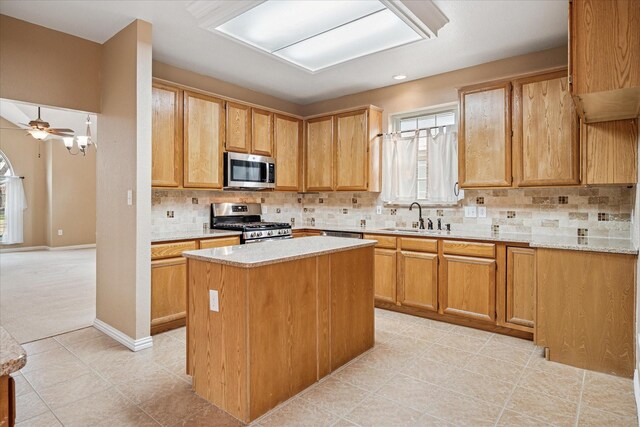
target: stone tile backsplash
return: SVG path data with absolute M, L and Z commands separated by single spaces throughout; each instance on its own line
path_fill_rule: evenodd
M 631 238 L 631 224 L 632 208 L 635 202 L 633 188 L 619 187 L 591 187 L 583 188 L 502 189 L 498 190 L 466 190 L 464 199 L 456 206 L 424 206 L 423 217 L 432 219 L 441 218 L 443 225 L 449 223 L 453 231 L 493 231 L 577 236 L 579 231 L 593 237 Z M 380 228 L 385 227 L 412 227 L 417 225 L 417 210 L 409 211 L 407 206 L 385 206 L 377 193 L 325 193 L 239 192 L 192 190 L 162 190 L 154 189 L 152 195 L 152 232 L 201 230 L 204 225 L 209 223 L 210 203 L 230 201 L 259 202 L 263 204 L 263 218 L 268 221 L 291 222 L 298 226 L 338 226 Z M 480 205 L 486 208 L 486 218 L 464 218 L 464 207 Z

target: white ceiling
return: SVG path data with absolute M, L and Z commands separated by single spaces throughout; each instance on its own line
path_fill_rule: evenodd
M 254 49 L 199 27 L 196 19 L 185 9 L 190 1 L 100 0 L 85 1 L 69 0 L 0 0 L 0 13 L 101 43 L 105 41 L 136 18 L 153 23 L 153 53 L 156 60 L 220 79 L 300 104 L 306 104 L 397 83 L 391 76 L 405 73 L 409 80 L 420 78 L 495 60 L 567 44 L 567 0 L 435 0 L 436 4 L 450 21 L 440 30 L 437 38 L 425 40 L 344 63 L 313 74 Z

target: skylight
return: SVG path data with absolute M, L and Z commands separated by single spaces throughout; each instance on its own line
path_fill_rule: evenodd
M 313 72 L 347 61 L 377 52 L 420 40 L 424 38 L 395 13 L 378 0 L 328 0 L 322 1 L 268 0 L 224 23 L 212 28 L 229 36 Z

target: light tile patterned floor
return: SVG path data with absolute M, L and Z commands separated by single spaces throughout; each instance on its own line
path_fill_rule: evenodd
M 638 426 L 632 381 L 548 362 L 531 342 L 376 309 L 376 347 L 255 422 L 256 426 L 445 426 L 453 425 L 492 426 L 540 426 L 544 425 L 575 426 Z M 29 358 L 27 366 L 16 376 L 18 426 L 178 426 L 238 426 L 239 422 L 194 394 L 190 388 L 190 378 L 184 374 L 185 328 L 154 336 L 154 347 L 134 354 L 92 327 L 25 345 Z

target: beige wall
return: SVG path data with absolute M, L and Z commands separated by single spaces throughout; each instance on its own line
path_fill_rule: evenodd
M 13 130 L 1 129 L 0 134 L 0 148 L 10 160 L 15 174 L 25 177 L 24 184 L 27 208 L 24 212 L 24 243 L 16 245 L 4 245 L 3 249 L 22 247 L 42 246 L 55 247 L 91 244 L 95 244 L 95 202 L 96 186 L 95 173 L 96 169 L 95 150 L 90 149 L 86 157 L 69 155 L 60 140 L 56 139 L 43 142 L 36 141 L 23 130 Z M 3 118 L 0 118 L 0 127 L 18 128 Z M 57 236 L 57 229 L 63 229 L 63 236 Z
M 97 164 L 97 290 L 96 313 L 98 319 L 134 339 L 148 337 L 150 333 L 150 217 L 151 195 L 151 102 L 152 61 L 151 54 L 151 24 L 136 20 L 114 36 L 103 45 L 101 72 L 102 76 L 102 96 L 101 113 L 98 118 L 100 141 L 100 151 Z M 133 205 L 127 205 L 127 190 L 133 191 Z
M 45 229 L 46 179 L 46 144 L 35 140 L 23 130 L 16 130 L 0 129 L 0 149 L 8 158 L 12 165 L 16 175 L 25 177 L 23 182 L 27 205 L 23 218 L 24 222 L 24 243 L 16 245 L 2 245 L 3 249 L 16 247 L 47 246 Z M 18 128 L 4 118 L 0 118 L 0 128 Z M 41 148 L 41 158 L 37 157 L 39 144 Z
M 375 105 L 384 109 L 383 120 L 383 129 L 387 129 L 389 115 L 457 101 L 457 88 L 467 85 L 505 78 L 520 74 L 528 73 L 567 65 L 567 47 L 560 47 L 505 59 L 408 82 L 367 91 L 306 105 L 301 108 L 301 115 L 306 116 L 369 104 Z
M 246 102 L 255 104 L 293 114 L 299 115 L 301 110 L 301 106 L 294 103 L 217 79 L 153 60 L 153 77 L 163 79 L 172 82 Z
M 0 97 L 38 104 L 98 113 L 100 104 L 100 65 L 101 45 L 93 42 L 0 14 Z

